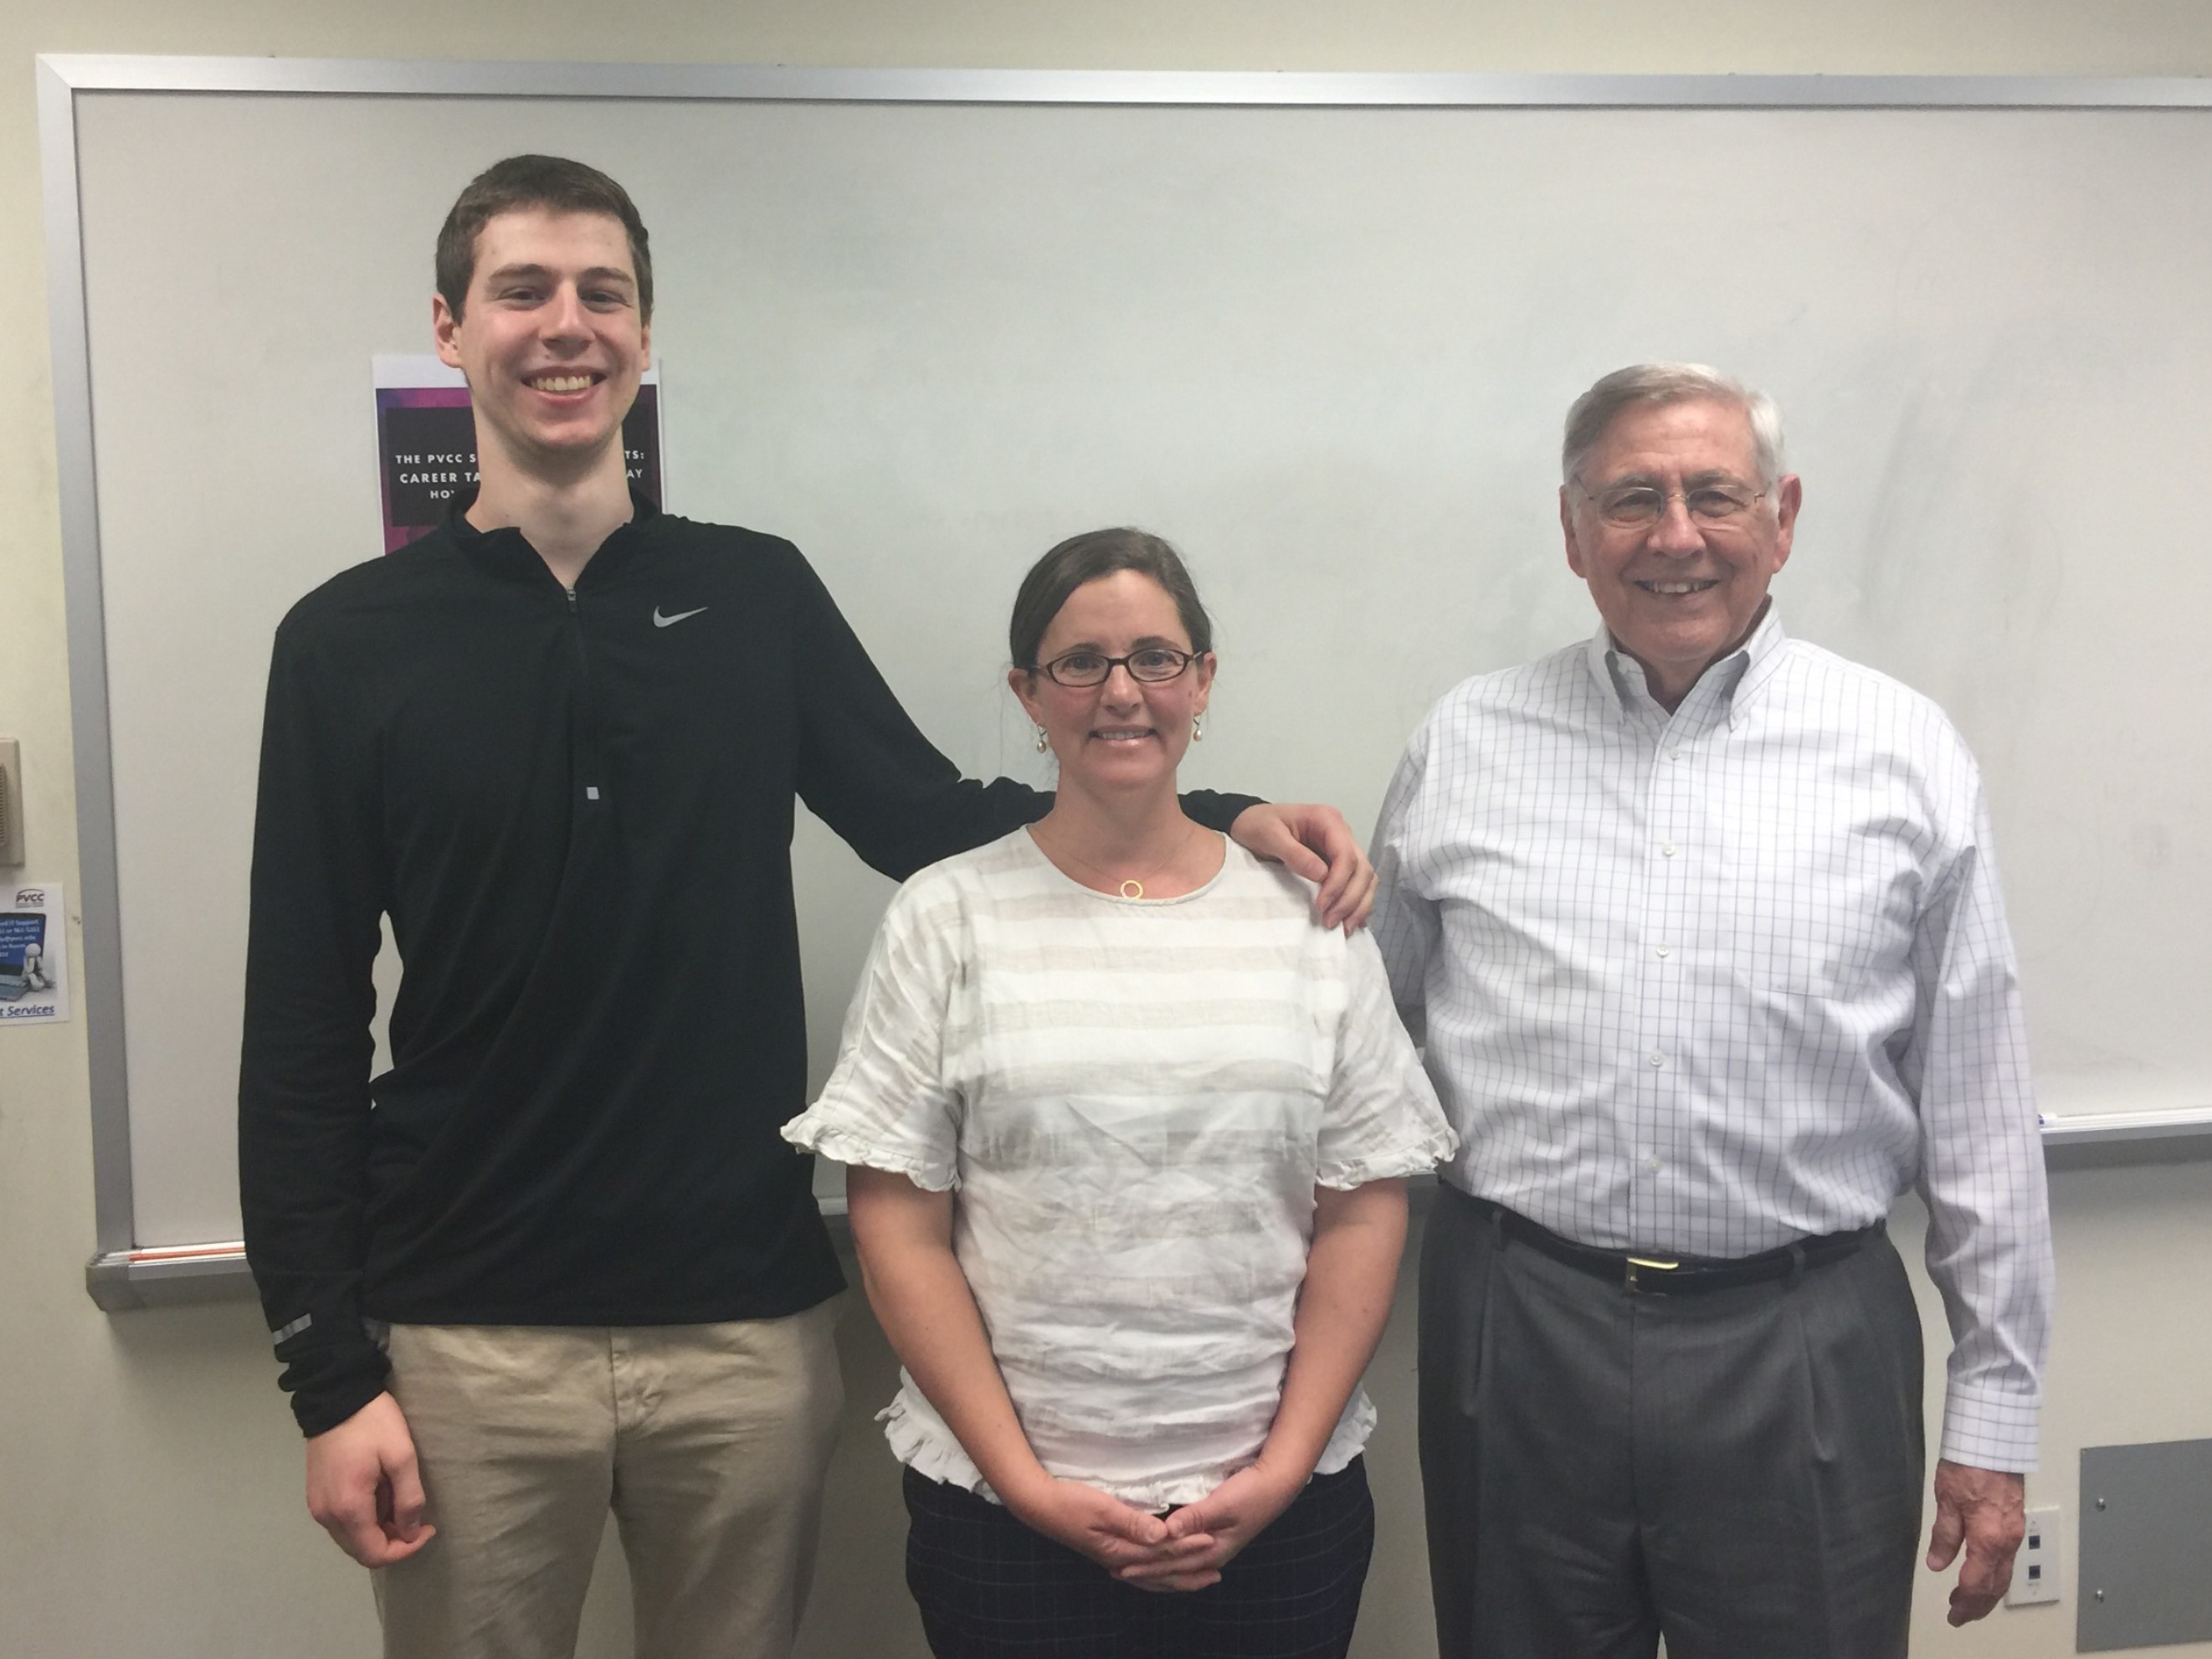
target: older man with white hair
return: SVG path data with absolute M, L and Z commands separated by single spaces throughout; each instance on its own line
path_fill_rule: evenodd
M 1649 1659 L 1663 1635 L 1670 1659 L 1866 1659 L 1905 1652 L 1923 1465 L 1921 1328 L 1904 1268 L 1883 1228 L 1893 1200 L 1916 1186 L 1929 1212 L 1927 1258 L 1954 1333 L 1928 1565 L 1964 1556 L 1950 1621 L 1981 1618 L 2004 1592 L 2022 1527 L 2022 1471 L 2033 1468 L 2051 1291 L 2047 1204 L 2014 966 L 1977 766 L 1941 709 L 1892 679 L 1784 635 L 1767 588 L 1789 556 L 1802 500 L 1771 400 L 1707 368 L 1649 363 L 1599 380 L 1567 416 L 1560 507 L 1568 566 L 1588 584 L 1602 623 L 1589 641 L 1456 687 L 1414 733 L 1377 829 L 1378 933 L 1396 994 L 1462 1142 L 1427 1231 L 1421 1292 L 1421 1440 L 1435 1603 L 1445 1659 Z

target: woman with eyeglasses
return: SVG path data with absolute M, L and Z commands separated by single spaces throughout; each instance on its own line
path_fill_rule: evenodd
M 1449 1155 L 1455 1142 L 1395 1012 L 1372 941 L 1319 927 L 1303 884 L 1187 818 L 1176 801 L 1176 766 L 1200 730 L 1216 670 L 1208 618 L 1175 550 L 1141 532 L 1108 529 L 1064 541 L 1030 570 L 1014 604 L 1009 683 L 1060 773 L 1054 810 L 1030 829 L 921 872 L 892 901 L 853 1002 L 835 1075 L 786 1138 L 847 1164 L 851 1221 L 868 1297 L 905 1368 L 886 1435 L 906 1470 L 908 1581 L 938 1659 L 1340 1656 L 1346 1650 L 1372 1545 L 1373 1514 L 1359 1454 L 1375 1417 L 1358 1381 L 1385 1323 L 1406 1226 L 1403 1178 Z

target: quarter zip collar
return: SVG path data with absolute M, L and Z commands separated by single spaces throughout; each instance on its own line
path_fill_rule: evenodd
M 477 497 L 477 489 L 471 485 L 457 493 L 447 510 L 443 527 L 465 555 L 496 577 L 522 581 L 556 580 L 522 531 L 513 526 L 483 531 L 471 525 L 465 515 Z M 596 585 L 620 568 L 637 545 L 639 532 L 661 515 L 659 507 L 634 484 L 629 489 L 634 513 L 630 520 L 615 527 L 586 564 L 578 579 L 578 586 Z

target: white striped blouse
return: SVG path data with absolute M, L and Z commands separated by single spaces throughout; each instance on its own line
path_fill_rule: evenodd
M 1024 831 L 918 873 L 886 913 L 849 1012 L 836 1069 L 817 1103 L 784 1129 L 787 1139 L 844 1162 L 901 1172 L 930 1191 L 957 1188 L 952 1240 L 1030 1443 L 1048 1470 L 1149 1507 L 1194 1501 L 1255 1456 L 1276 1413 L 1319 1183 L 1338 1189 L 1430 1169 L 1455 1143 L 1397 1016 L 1372 939 L 1319 927 L 1307 886 L 1231 845 L 1216 879 L 1185 897 L 1134 901 L 1091 891 L 1057 870 Z M 909 1376 L 884 1416 L 893 1451 L 922 1474 L 989 1494 L 980 1474 Z M 1353 1395 L 1318 1469 L 1343 1468 L 1364 1444 L 1375 1415 L 1363 1392 Z

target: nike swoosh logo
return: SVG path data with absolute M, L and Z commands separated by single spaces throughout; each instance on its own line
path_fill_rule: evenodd
M 666 628 L 690 617 L 702 613 L 709 607 L 702 607 L 672 615 L 663 615 L 656 605 L 653 617 L 653 624 L 658 628 Z

